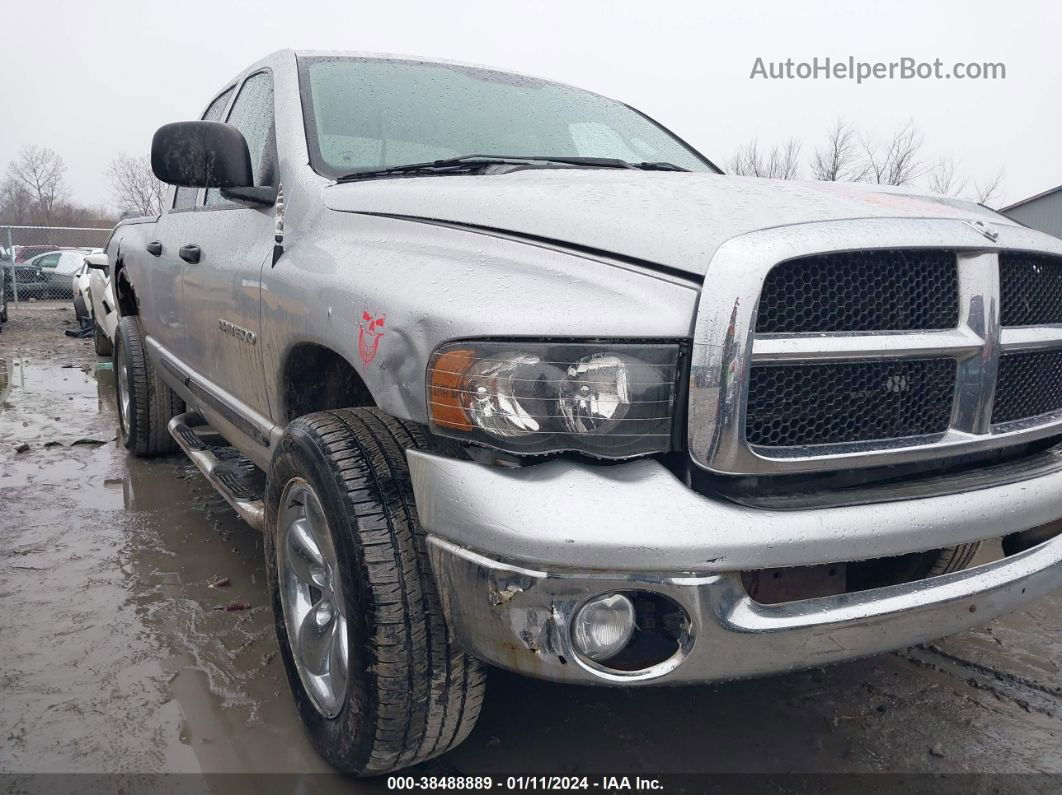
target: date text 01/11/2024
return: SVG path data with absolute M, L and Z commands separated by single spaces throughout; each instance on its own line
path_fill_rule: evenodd
M 498 789 L 509 791 L 580 791 L 597 790 L 606 792 L 627 791 L 660 791 L 664 789 L 662 781 L 655 777 L 627 776 L 508 776 L 504 779 L 496 779 L 490 776 L 472 776 L 450 775 L 446 776 L 390 776 L 387 780 L 387 789 L 396 791 L 409 790 L 415 791 L 446 790 L 487 791 Z

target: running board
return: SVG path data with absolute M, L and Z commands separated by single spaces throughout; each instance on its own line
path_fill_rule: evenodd
M 174 417 L 168 424 L 168 431 L 187 456 L 243 520 L 256 529 L 263 530 L 265 525 L 264 502 L 261 497 L 261 484 L 252 481 L 263 479 L 253 477 L 254 473 L 263 474 L 229 445 L 196 412 L 188 412 Z

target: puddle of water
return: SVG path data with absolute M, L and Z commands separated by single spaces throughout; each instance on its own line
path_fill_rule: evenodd
M 261 537 L 240 521 L 182 456 L 148 461 L 131 458 L 113 441 L 116 421 L 112 372 L 83 357 L 72 367 L 22 356 L 0 369 L 0 457 L 0 693 L 0 771 L 143 772 L 331 771 L 310 747 L 297 720 L 280 661 L 265 589 Z M 251 610 L 229 613 L 220 608 L 236 600 L 251 604 Z M 104 439 L 105 445 L 71 445 L 80 438 Z M 229 588 L 210 587 L 221 576 L 230 579 Z M 14 444 L 29 443 L 28 452 L 12 453 Z

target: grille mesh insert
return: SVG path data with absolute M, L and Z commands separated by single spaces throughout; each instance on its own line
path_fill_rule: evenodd
M 746 439 L 749 444 L 768 447 L 781 447 L 866 441 L 940 433 L 947 429 L 951 414 L 957 364 L 951 358 L 926 360 L 828 363 L 789 365 L 757 365 L 751 369 L 746 421 Z
M 999 254 L 1001 299 L 1001 323 L 1005 326 L 1018 326 L 1062 323 L 1062 257 L 1017 251 L 1004 251 Z
M 996 424 L 1038 416 L 1062 409 L 1062 350 L 1005 354 L 1000 359 L 992 421 Z
M 943 249 L 845 251 L 786 261 L 769 272 L 761 294 L 756 325 L 756 333 L 929 330 L 954 328 L 958 321 L 958 289 L 955 251 Z

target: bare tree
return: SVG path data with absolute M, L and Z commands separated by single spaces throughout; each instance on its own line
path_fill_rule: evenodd
M 940 159 L 929 173 L 928 183 L 931 191 L 947 196 L 958 196 L 965 191 L 968 181 L 957 174 L 957 164 L 951 156 Z
M 111 162 L 107 170 L 113 198 L 122 211 L 132 211 L 139 215 L 159 215 L 162 211 L 166 188 L 164 184 L 156 178 L 151 168 L 150 158 L 146 156 L 134 157 L 122 153 Z
M 909 121 L 884 142 L 874 142 L 868 138 L 863 141 L 867 164 L 867 178 L 874 183 L 895 186 L 909 184 L 925 174 L 925 169 L 918 156 L 925 139 L 911 120 Z
M 861 136 L 859 130 L 839 118 L 828 131 L 825 144 L 813 153 L 807 164 L 813 178 L 824 181 L 868 182 L 886 185 L 927 185 L 932 192 L 986 204 L 999 200 L 1004 173 L 1002 168 L 993 176 L 983 181 L 970 179 L 960 174 L 960 164 L 952 155 L 942 157 L 931 166 L 921 158 L 924 138 L 912 120 L 899 127 L 887 140 L 877 140 L 869 136 Z M 800 179 L 800 142 L 792 138 L 765 152 L 754 138 L 740 148 L 728 162 L 730 172 L 738 175 L 786 179 Z
M 7 224 L 20 225 L 32 223 L 34 211 L 33 198 L 24 184 L 13 176 L 7 176 L 0 185 L 0 221 Z
M 862 158 L 855 129 L 842 119 L 838 119 L 829 132 L 826 146 L 815 151 L 810 166 L 814 178 L 823 181 L 839 181 L 856 182 L 864 180 L 869 168 Z
M 66 167 L 62 157 L 49 148 L 26 145 L 20 150 L 18 159 L 8 165 L 8 177 L 21 184 L 29 194 L 35 210 L 33 219 L 36 223 L 47 224 L 51 223 L 56 210 L 66 201 L 68 194 L 64 180 Z
M 800 153 L 801 145 L 795 138 L 790 138 L 780 146 L 774 146 L 767 154 L 760 151 L 757 140 L 750 141 L 731 158 L 729 165 L 731 172 L 738 175 L 790 180 L 798 179 L 800 175 Z
M 1002 193 L 1001 187 L 1004 174 L 1004 169 L 1001 167 L 994 176 L 989 178 L 983 182 L 975 182 L 974 189 L 975 196 L 978 203 L 988 206 L 990 202 L 994 202 L 1000 198 Z

